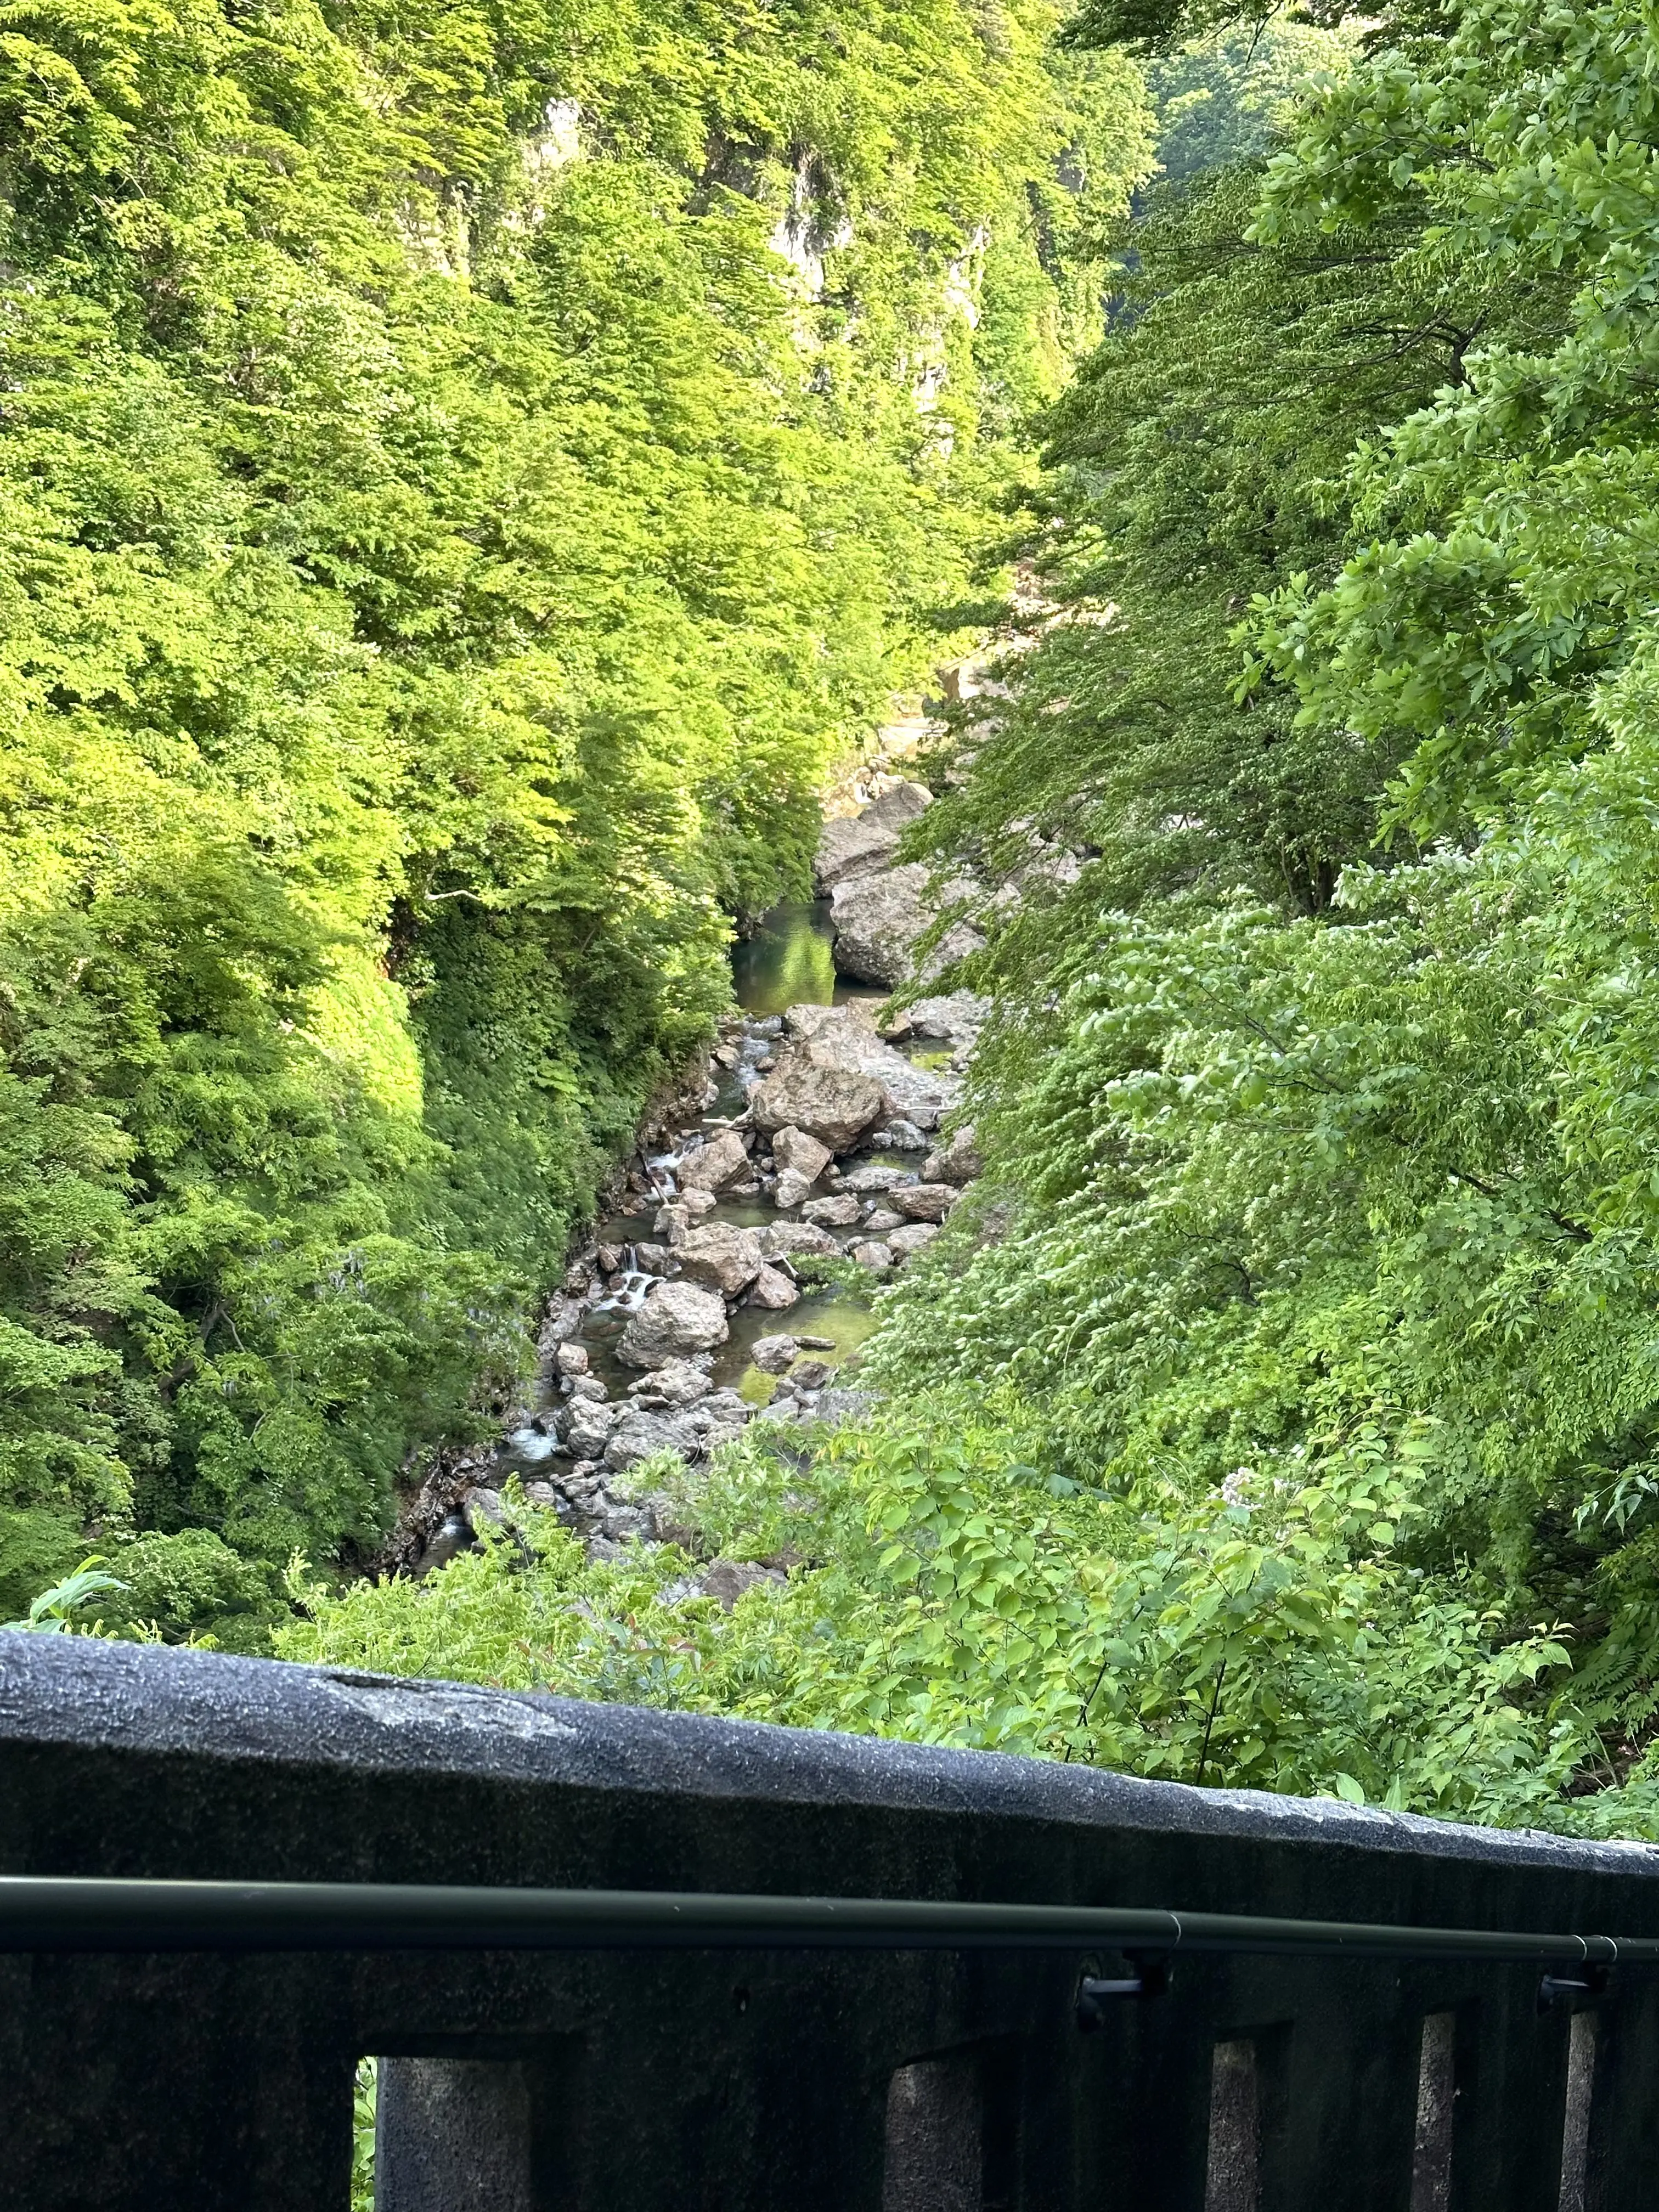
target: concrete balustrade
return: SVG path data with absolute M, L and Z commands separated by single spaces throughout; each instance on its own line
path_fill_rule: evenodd
M 1060 1951 L 633 1950 L 17 1954 L 0 1956 L 1 2205 L 21 2212 L 346 2212 L 355 2067 L 380 2059 L 377 2166 L 380 2212 L 1623 2212 L 1659 2203 L 1659 1971 L 1626 1966 L 1539 2009 L 1540 1971 L 1516 1961 L 1176 1954 L 1162 1994 L 1103 1999 L 1092 2033 L 1078 2027 L 1079 1977 L 1133 1979 L 1134 1961 Z M 1056 1765 L 66 1638 L 0 1634 L 0 1873 L 58 1875 L 591 1887 L 1118 1905 L 1431 1926 L 1659 1936 L 1659 1850 L 1484 1832 L 1326 1803 L 1152 1784 Z

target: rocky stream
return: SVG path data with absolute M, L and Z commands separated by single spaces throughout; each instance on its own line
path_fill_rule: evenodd
M 509 1477 L 532 1504 L 554 1510 L 595 1557 L 680 1534 L 656 1480 L 667 1453 L 693 1470 L 752 1422 L 783 1424 L 842 1419 L 866 1401 L 856 1385 L 856 1350 L 873 1324 L 866 1299 L 815 1274 L 814 1261 L 840 1261 L 875 1281 L 906 1267 L 931 1242 L 979 1165 L 970 1127 L 947 1129 L 987 1006 L 968 992 L 921 998 L 895 1014 L 887 992 L 911 976 L 916 942 L 929 925 L 925 867 L 894 864 L 898 837 L 929 798 L 919 785 L 878 772 L 859 805 L 827 821 L 817 858 L 818 901 L 775 909 L 733 952 L 735 1012 L 722 1024 L 697 1091 L 646 1125 L 609 1213 L 577 1252 L 543 1320 L 536 1386 L 492 1449 L 434 1472 L 404 1525 L 403 1565 L 423 1573 L 512 1518 Z M 702 1579 L 726 1604 L 763 1569 L 715 1561 Z M 967 947 L 949 939 L 921 969 L 924 982 Z

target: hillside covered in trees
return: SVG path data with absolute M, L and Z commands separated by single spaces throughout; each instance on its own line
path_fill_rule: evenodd
M 6 695 L 0 1199 L 5 1590 L 18 1603 L 94 1543 L 128 1586 L 101 1599 L 106 1628 L 231 1639 L 284 1654 L 1025 1752 L 1507 1823 L 1659 1835 L 1659 827 L 1654 486 L 1659 466 L 1659 33 L 1638 6 L 1413 0 L 1358 18 L 1155 0 L 679 14 L 642 0 L 633 15 L 110 15 L 106 45 L 35 16 L 6 95 Z M 989 639 L 989 682 L 945 708 L 905 854 L 932 862 L 975 934 L 945 981 L 991 1000 L 963 1104 L 985 1170 L 873 1305 L 856 1419 L 734 1442 L 673 1492 L 678 1540 L 599 1557 L 538 1511 L 421 1579 L 350 1579 L 386 1527 L 398 1474 L 507 1402 L 539 1297 L 649 1095 L 710 1036 L 730 926 L 805 888 L 823 780 L 938 664 Z M 688 1578 L 714 1556 L 768 1570 L 720 1601 Z
M 311 0 L 46 3 L 0 37 L 0 342 L 4 361 L 0 443 L 0 1613 L 15 1611 L 87 1546 L 145 1537 L 123 1560 L 137 1615 L 187 1626 L 267 1611 L 290 1551 L 348 1562 L 375 1550 L 400 1470 L 441 1443 L 483 1432 L 523 1364 L 536 1302 L 652 1089 L 684 1061 L 726 996 L 729 927 L 804 884 L 819 776 L 935 660 L 967 617 L 1022 425 L 1100 329 L 1105 235 L 1151 159 L 1141 82 L 1121 57 L 1061 54 L 1047 1 L 699 9 L 674 1 L 317 7 Z

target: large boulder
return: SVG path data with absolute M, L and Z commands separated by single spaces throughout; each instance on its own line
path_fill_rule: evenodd
M 925 786 L 904 781 L 871 802 L 858 815 L 825 821 L 814 864 L 819 889 L 828 890 L 839 883 L 885 866 L 890 862 L 904 830 L 927 809 L 933 796 Z
M 790 1211 L 802 1204 L 810 1195 L 814 1186 L 812 1181 L 793 1169 L 784 1168 L 777 1176 L 771 1194 L 775 1204 L 781 1211 Z
M 673 1249 L 684 1278 L 717 1291 L 726 1298 L 735 1298 L 757 1279 L 764 1262 L 764 1255 L 755 1231 L 723 1222 L 716 1222 L 689 1231 Z
M 856 980 L 894 988 L 909 980 L 915 968 L 915 948 L 936 916 L 927 896 L 931 872 L 925 864 L 914 863 L 878 874 L 855 877 L 836 884 L 831 894 L 834 962 L 838 973 Z M 920 966 L 921 980 L 931 980 L 956 961 L 983 948 L 984 939 L 973 927 L 959 921 L 951 927 Z M 947 902 L 970 891 L 969 884 L 945 884 L 941 895 Z
M 733 1130 L 723 1130 L 683 1161 L 678 1171 L 682 1190 L 714 1193 L 750 1175 L 751 1168 L 748 1152 L 741 1137 Z
M 798 1050 L 815 1066 L 848 1068 L 882 1085 L 884 1120 L 902 1119 L 927 1132 L 936 1128 L 942 1115 L 957 1104 L 961 1087 L 957 1079 L 947 1073 L 920 1067 L 879 1036 L 871 1014 L 862 1006 L 855 1005 L 836 1007 L 794 1007 L 787 1017 Z
M 834 1156 L 829 1147 L 801 1129 L 787 1126 L 775 1132 L 772 1147 L 777 1167 L 802 1176 L 809 1184 L 821 1176 Z
M 907 1181 L 906 1170 L 872 1163 L 866 1163 L 848 1170 L 842 1179 L 841 1188 L 843 1192 L 866 1196 L 888 1192 Z
M 580 1399 L 574 1403 L 562 1424 L 563 1441 L 573 1460 L 595 1460 L 602 1455 L 617 1412 L 610 1405 Z
M 836 1255 L 840 1247 L 824 1228 L 805 1221 L 774 1221 L 757 1233 L 769 1261 L 794 1255 Z
M 787 1054 L 750 1094 L 750 1108 L 757 1127 L 769 1133 L 790 1126 L 816 1138 L 833 1152 L 847 1152 L 882 1116 L 887 1102 L 880 1083 L 847 1067 L 819 1065 L 798 1050 Z
M 964 989 L 951 994 L 915 999 L 903 1012 L 891 1015 L 884 1023 L 885 1032 L 893 1041 L 915 1040 L 949 1042 L 961 1052 L 971 1051 L 992 1010 L 991 1000 Z
M 885 1240 L 896 1258 L 908 1259 L 924 1248 L 939 1235 L 939 1224 L 929 1222 L 915 1222 L 889 1231 Z
M 726 1340 L 728 1334 L 725 1303 L 720 1295 L 688 1280 L 654 1283 L 639 1311 L 631 1316 L 618 1343 L 617 1356 L 625 1364 L 645 1369 L 663 1368 L 689 1354 L 707 1351 Z
M 617 1424 L 608 1439 L 604 1455 L 604 1465 L 610 1472 L 621 1474 L 663 1452 L 672 1452 L 684 1458 L 701 1449 L 702 1441 L 680 1416 L 663 1414 L 641 1408 L 629 1408 L 626 1417 Z
M 802 1209 L 805 1220 L 817 1228 L 850 1227 L 860 1220 L 862 1209 L 857 1198 L 850 1194 L 838 1194 L 811 1201 Z
M 787 1310 L 799 1301 L 800 1294 L 793 1283 L 780 1270 L 769 1265 L 763 1265 L 757 1277 L 750 1295 L 750 1303 L 757 1307 L 776 1311 Z
M 786 1372 L 798 1355 L 800 1347 L 793 1335 L 779 1334 L 764 1336 L 757 1340 L 751 1347 L 750 1356 L 754 1365 L 763 1372 L 777 1375 Z
M 896 1188 L 890 1194 L 890 1202 L 897 1211 L 913 1221 L 940 1224 L 962 1194 L 956 1186 L 942 1182 L 911 1184 Z
M 629 1395 L 647 1407 L 657 1406 L 685 1407 L 708 1396 L 713 1387 L 708 1376 L 689 1360 L 676 1360 L 653 1372 L 631 1387 Z

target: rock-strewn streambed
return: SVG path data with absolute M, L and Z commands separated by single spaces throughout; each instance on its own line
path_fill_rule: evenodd
M 536 1388 L 493 1451 L 446 1468 L 428 1483 L 411 1520 L 404 1561 L 424 1571 L 507 1517 L 501 1487 L 514 1475 L 531 1502 L 556 1511 L 596 1556 L 684 1533 L 648 1471 L 667 1452 L 692 1471 L 755 1420 L 775 1425 L 842 1419 L 863 1402 L 848 1364 L 872 1323 L 866 1301 L 812 1275 L 814 1260 L 848 1261 L 874 1282 L 905 1267 L 933 1239 L 978 1166 L 970 1128 L 944 1132 L 987 1008 L 969 993 L 926 998 L 893 1017 L 883 995 L 835 980 L 830 901 L 769 916 L 734 964 L 741 1010 L 721 1025 L 701 1099 L 658 1127 L 628 1164 L 616 1207 L 574 1258 L 543 1321 Z M 890 862 L 899 823 L 871 822 L 858 858 L 872 877 Z M 828 823 L 821 861 L 830 878 L 854 823 Z M 870 813 L 908 817 L 917 810 L 911 798 Z

